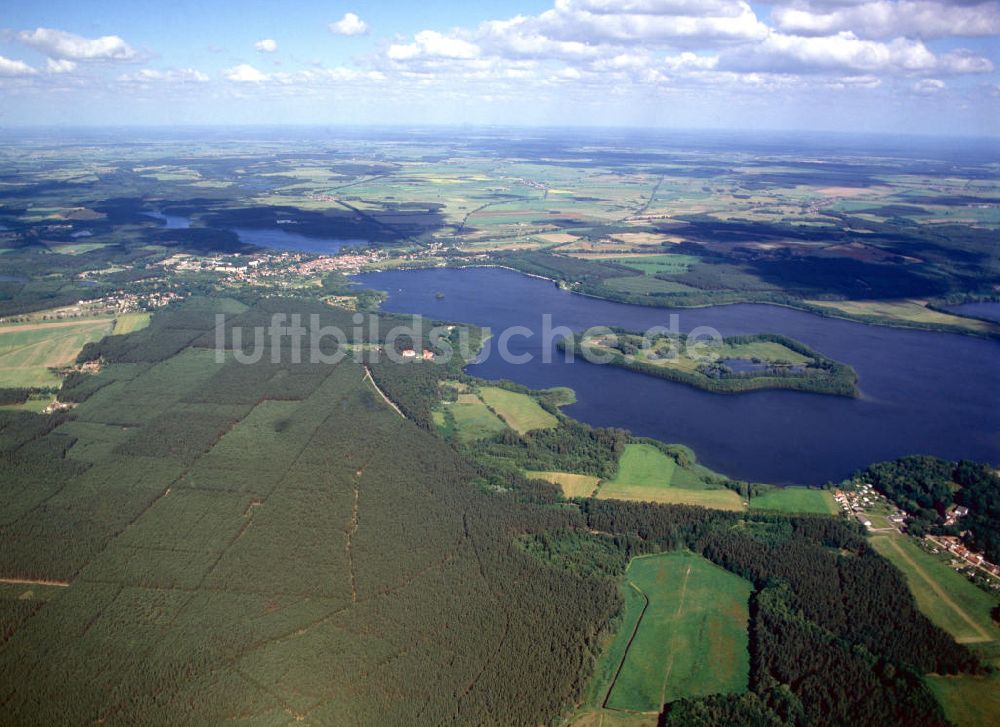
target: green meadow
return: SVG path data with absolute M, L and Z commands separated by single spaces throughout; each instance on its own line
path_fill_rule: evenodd
M 790 486 L 770 489 L 763 494 L 752 497 L 749 504 L 752 509 L 769 510 L 792 513 L 799 513 L 836 514 L 838 509 L 831 493 L 827 490 L 821 490 L 814 488 Z
M 508 426 L 521 434 L 534 430 L 555 427 L 558 422 L 556 417 L 541 407 L 535 399 L 525 394 L 494 387 L 483 387 L 480 392 L 480 396 L 484 402 L 504 420 Z
M 1000 599 L 981 590 L 932 554 L 925 552 L 907 536 L 895 535 L 880 535 L 870 538 L 872 546 L 902 571 L 921 611 L 933 622 L 953 636 L 960 643 L 987 649 L 1000 639 L 1000 630 L 992 621 L 990 612 Z
M 628 444 L 619 462 L 618 471 L 614 478 L 603 483 L 598 490 L 597 497 L 608 499 L 637 500 L 671 504 L 690 504 L 727 510 L 740 511 L 744 509 L 743 501 L 736 492 L 720 487 L 709 487 L 699 476 L 694 468 L 680 467 L 675 460 L 653 445 L 633 442 Z
M 627 617 L 619 636 L 628 640 L 624 656 L 605 702 L 606 708 L 642 712 L 659 711 L 664 703 L 711 694 L 741 692 L 747 690 L 749 671 L 748 635 L 748 601 L 752 588 L 750 583 L 696 555 L 685 551 L 634 558 L 627 571 L 628 582 L 644 597 L 645 606 L 631 633 Z

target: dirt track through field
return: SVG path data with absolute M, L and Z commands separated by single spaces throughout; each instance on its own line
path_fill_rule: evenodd
M 8 578 L 0 578 L 0 584 L 23 585 L 33 585 L 59 587 L 68 587 L 71 585 L 68 581 L 40 579 Z
M 13 333 L 62 328 L 70 327 L 99 326 L 115 322 L 114 318 L 101 319 L 76 319 L 69 321 L 61 321 L 44 323 L 26 324 L 10 324 L 0 325 L 0 335 L 7 333 Z
M 675 613 L 674 622 L 675 629 L 677 628 L 680 619 L 683 614 L 683 610 L 688 582 L 691 571 L 691 565 L 689 564 L 685 573 L 677 609 Z M 665 672 L 663 684 L 659 701 L 661 706 L 665 703 L 665 695 L 668 685 L 674 661 L 675 650 L 671 649 L 669 661 Z
M 372 376 L 370 369 L 365 365 L 365 379 L 370 382 L 372 386 L 375 390 L 383 399 L 400 417 L 405 418 L 405 416 L 399 408 L 379 387 Z
M 965 637 L 955 639 L 960 643 L 976 643 L 992 641 L 992 637 L 963 609 L 927 574 L 925 570 L 904 551 L 893 538 L 889 536 L 888 541 L 890 546 L 900 555 L 929 586 L 940 599 L 952 609 L 977 633 L 980 637 Z

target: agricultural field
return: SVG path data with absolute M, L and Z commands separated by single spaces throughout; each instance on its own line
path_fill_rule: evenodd
M 691 265 L 700 261 L 697 256 L 681 254 L 657 254 L 659 255 L 629 256 L 615 256 L 602 259 L 610 259 L 619 264 L 639 271 L 648 276 L 660 274 L 681 274 L 687 272 Z
M 763 494 L 752 497 L 750 501 L 750 509 L 771 510 L 792 513 L 810 513 L 836 515 L 839 510 L 831 492 L 814 488 L 789 486 L 772 488 Z
M 528 395 L 499 388 L 487 386 L 480 389 L 479 395 L 483 402 L 499 415 L 508 426 L 520 434 L 539 429 L 553 428 L 558 422 L 556 417 L 541 407 L 535 399 Z
M 994 673 L 986 676 L 944 676 L 930 675 L 926 677 L 927 684 L 944 709 L 945 716 L 958 727 L 993 727 L 1000 722 L 1000 674 Z
M 679 699 L 722 693 L 737 693 L 747 690 L 749 671 L 747 624 L 751 584 L 692 553 L 676 552 L 635 558 L 630 564 L 626 576 L 630 586 L 639 593 L 644 603 L 632 632 L 628 616 L 617 639 L 626 639 L 625 652 L 603 704 L 607 709 L 640 712 L 658 712 L 663 704 Z
M 991 619 L 990 610 L 1000 602 L 1000 597 L 984 592 L 930 553 L 925 553 L 905 535 L 877 535 L 870 538 L 872 546 L 902 571 L 921 611 L 933 622 L 953 636 L 957 642 L 993 652 L 1000 641 L 1000 629 Z
M 526 471 L 525 476 L 541 479 L 559 486 L 566 498 L 583 498 L 590 497 L 600 485 L 600 479 L 594 476 L 562 472 L 540 471 Z
M 863 300 L 841 301 L 826 301 L 812 300 L 806 301 L 809 305 L 848 317 L 876 322 L 881 321 L 930 327 L 939 326 L 955 330 L 972 332 L 978 334 L 995 334 L 1000 332 L 1000 326 L 992 322 L 966 317 L 928 308 L 926 300 L 868 301 Z
M 127 313 L 116 316 L 114 330 L 115 335 L 121 335 L 140 330 L 148 326 L 151 318 L 150 313 L 138 312 Z
M 507 428 L 505 423 L 484 404 L 477 394 L 467 393 L 458 395 L 457 401 L 442 403 L 441 408 L 434 412 L 435 421 L 439 429 L 446 432 L 453 426 L 456 436 L 462 441 L 472 441 L 490 436 L 503 431 Z
M 726 510 L 741 511 L 745 509 L 744 502 L 736 492 L 717 486 L 708 486 L 694 470 L 678 466 L 676 461 L 653 445 L 642 443 L 629 443 L 621 458 L 615 478 L 602 482 L 597 492 L 597 498 L 655 502 L 669 504 L 690 504 Z
M 113 318 L 76 320 L 17 324 L 0 326 L 0 387 L 38 387 L 57 386 L 62 378 L 51 369 L 59 369 L 73 364 L 77 355 L 86 343 L 98 340 L 112 332 L 115 322 Z

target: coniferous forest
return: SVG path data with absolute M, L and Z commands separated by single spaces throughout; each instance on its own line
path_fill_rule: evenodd
M 77 408 L 52 416 L 10 412 L 0 415 L 0 566 L 7 577 L 38 581 L 39 599 L 1 601 L 0 695 L 5 723 L 45 725 L 71 723 L 147 724 L 249 721 L 380 724 L 556 724 L 580 702 L 605 639 L 618 625 L 623 604 L 618 585 L 631 556 L 685 548 L 750 581 L 750 680 L 745 693 L 666 704 L 660 721 L 672 725 L 944 725 L 946 719 L 921 675 L 983 672 L 982 663 L 919 613 L 900 572 L 872 550 L 855 524 L 836 519 L 599 500 L 564 501 L 555 486 L 523 476 L 524 464 L 610 477 L 629 435 L 560 419 L 559 427 L 462 446 L 434 434 L 430 413 L 443 379 L 462 375 L 456 366 L 381 363 L 291 364 L 271 348 L 254 364 L 238 363 L 232 350 L 217 364 L 213 330 L 220 301 L 193 299 L 156 314 L 149 329 L 88 345 L 79 360 L 100 362 L 100 373 L 72 375 L 63 397 Z M 227 302 L 232 327 L 269 320 L 277 301 Z M 344 323 L 346 314 L 315 303 L 283 300 L 282 311 L 320 314 L 329 325 Z M 377 348 L 390 321 L 375 318 L 364 343 Z

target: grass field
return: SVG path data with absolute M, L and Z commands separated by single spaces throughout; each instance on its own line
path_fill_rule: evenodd
M 151 314 L 146 312 L 134 312 L 120 315 L 116 318 L 114 332 L 117 335 L 127 334 L 144 328 L 148 326 L 151 318 Z
M 926 682 L 942 706 L 948 719 L 959 727 L 992 727 L 1000 723 L 1000 674 L 995 673 L 988 676 L 979 677 L 966 675 L 946 677 L 936 676 L 927 676 Z
M 830 491 L 804 487 L 784 487 L 773 489 L 762 495 L 753 497 L 750 502 L 750 508 L 755 509 L 776 510 L 781 512 L 800 513 L 837 514 L 838 508 Z
M 112 332 L 114 324 L 113 318 L 79 320 L 0 326 L 0 387 L 36 387 L 57 386 L 60 381 L 60 377 L 49 369 L 70 366 L 85 343 L 97 340 Z
M 947 325 L 981 333 L 996 332 L 998 328 L 997 324 L 932 310 L 926 307 L 926 301 L 920 300 L 874 301 L 823 301 L 813 300 L 805 302 L 852 316 L 881 318 L 904 323 Z
M 604 705 L 612 709 L 646 712 L 659 711 L 665 702 L 717 693 L 737 693 L 746 690 L 749 674 L 749 662 L 747 629 L 750 583 L 695 554 L 678 552 L 635 558 L 627 570 L 628 581 L 644 596 L 645 606 L 632 635 L 625 623 L 618 638 L 629 638 L 623 659 Z
M 675 460 L 652 445 L 641 443 L 630 443 L 620 459 L 618 472 L 614 478 L 603 483 L 596 494 L 600 498 L 655 502 L 673 504 L 690 504 L 726 510 L 744 511 L 743 501 L 736 492 L 723 488 L 709 489 L 692 470 L 679 467 Z
M 981 590 L 932 555 L 923 551 L 905 535 L 881 535 L 870 538 L 873 547 L 902 571 L 921 611 L 936 624 L 949 633 L 960 643 L 987 646 L 1000 639 L 1000 630 L 991 622 L 990 609 L 998 602 L 997 598 Z
M 631 639 L 637 628 L 646 606 L 646 596 L 635 586 L 625 582 L 620 588 L 624 603 L 621 623 L 614 635 L 608 638 L 596 663 L 594 672 L 585 694 L 584 707 L 569 723 L 574 727 L 611 727 L 621 724 L 634 725 L 638 719 L 640 724 L 646 724 L 641 720 L 649 720 L 650 727 L 656 724 L 656 719 L 647 715 L 637 715 L 605 709 L 605 704 L 620 668 L 625 658 Z
M 496 387 L 483 387 L 480 392 L 481 399 L 500 416 L 512 429 L 522 434 L 529 431 L 554 427 L 559 423 L 556 417 L 542 408 L 535 399 L 525 394 L 510 391 Z
M 525 471 L 526 476 L 544 480 L 560 486 L 565 497 L 571 498 L 576 497 L 590 497 L 600 482 L 599 478 L 589 475 L 575 474 L 563 472 L 539 471 Z
M 638 295 L 649 295 L 657 293 L 670 293 L 689 292 L 696 289 L 682 283 L 646 276 L 630 276 L 626 277 L 611 278 L 605 281 L 605 285 L 609 288 L 620 292 Z
M 460 394 L 456 403 L 446 405 L 454 417 L 457 436 L 464 441 L 471 441 L 493 435 L 502 431 L 507 427 L 475 394 Z
M 613 259 L 616 263 L 642 272 L 647 275 L 664 274 L 681 274 L 687 272 L 691 265 L 700 261 L 699 257 L 683 254 L 661 254 L 659 255 L 648 255 L 633 257 L 628 257 Z

